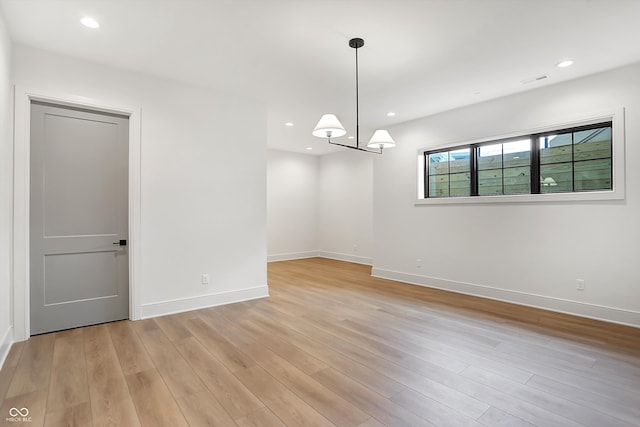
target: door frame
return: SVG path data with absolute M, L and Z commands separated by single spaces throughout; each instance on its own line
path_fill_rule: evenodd
M 129 172 L 128 176 L 129 200 L 128 212 L 129 220 L 129 319 L 140 320 L 141 285 L 141 138 L 140 127 L 141 111 L 140 107 L 123 106 L 114 102 L 55 92 L 36 90 L 28 90 L 19 86 L 14 86 L 14 171 L 13 194 L 13 258 L 12 267 L 13 311 L 11 315 L 13 322 L 13 341 L 24 341 L 30 337 L 30 275 L 29 271 L 30 237 L 30 128 L 31 101 L 39 101 L 64 106 L 87 109 L 101 113 L 114 113 L 129 117 Z

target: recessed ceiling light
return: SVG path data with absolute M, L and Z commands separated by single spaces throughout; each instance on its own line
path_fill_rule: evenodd
M 348 139 L 352 140 L 356 138 L 353 136 L 348 136 Z
M 311 151 L 313 148 L 312 147 L 308 147 L 305 149 Z
M 286 121 L 285 126 L 289 127 L 293 127 L 295 125 L 291 122 L 287 122 Z
M 100 27 L 100 24 L 93 18 L 86 16 L 81 19 L 81 23 L 85 26 L 89 28 L 95 29 Z
M 558 68 L 565 68 L 570 66 L 573 64 L 573 60 L 564 60 L 560 62 L 557 65 Z
M 393 117 L 397 114 L 394 112 L 388 112 L 386 115 L 389 117 Z

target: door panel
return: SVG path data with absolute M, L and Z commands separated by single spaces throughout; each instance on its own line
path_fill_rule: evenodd
M 76 302 L 94 298 L 117 297 L 118 293 L 116 272 L 117 268 L 117 256 L 111 252 L 89 252 L 85 253 L 47 254 L 44 261 L 45 278 L 44 285 L 44 306 L 62 303 Z M 69 275 L 69 271 L 74 271 L 73 275 Z
M 50 237 L 107 234 L 118 234 L 118 217 L 111 204 L 117 199 L 119 188 L 114 183 L 114 166 L 118 161 L 119 151 L 114 144 L 118 136 L 117 124 L 73 117 L 45 114 L 46 143 L 44 149 L 45 168 L 44 185 L 45 236 Z
M 128 247 L 113 244 L 128 238 L 128 119 L 124 117 L 33 102 L 31 112 L 31 204 L 30 219 L 31 333 L 35 334 L 128 318 Z

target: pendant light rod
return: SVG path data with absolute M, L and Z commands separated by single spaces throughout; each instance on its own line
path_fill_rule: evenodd
M 360 38 L 354 38 L 349 41 L 349 46 L 355 49 L 355 77 L 356 99 L 356 147 L 359 148 L 359 75 L 358 52 L 358 48 L 364 46 L 364 40 Z

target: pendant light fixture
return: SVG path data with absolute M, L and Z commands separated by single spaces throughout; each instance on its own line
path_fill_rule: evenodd
M 352 149 L 380 154 L 384 148 L 390 148 L 395 147 L 395 143 L 387 130 L 376 130 L 365 148 L 360 147 L 359 130 L 359 88 L 358 65 L 358 49 L 364 46 L 364 40 L 361 38 L 354 38 L 349 41 L 349 46 L 355 50 L 355 72 L 356 94 L 356 144 L 355 146 L 338 143 L 331 140 L 332 137 L 335 138 L 345 135 L 347 132 L 335 114 L 324 114 L 312 132 L 314 136 L 327 139 L 329 143 L 340 146 Z

